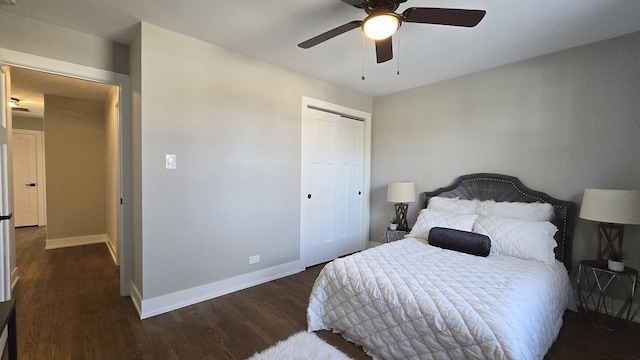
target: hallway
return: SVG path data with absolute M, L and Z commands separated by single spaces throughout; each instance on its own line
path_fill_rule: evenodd
M 125 326 L 127 319 L 137 319 L 137 314 L 130 299 L 119 295 L 119 269 L 114 265 L 108 250 L 104 244 L 99 244 L 44 251 L 46 227 L 16 228 L 16 257 L 20 280 L 14 290 L 14 297 L 17 301 L 18 321 L 18 343 L 20 359 L 43 359 L 52 358 L 61 359 L 106 358 L 103 354 L 110 354 L 109 358 L 124 358 L 135 345 L 131 327 Z M 115 343 L 122 344 L 120 349 L 112 347 Z

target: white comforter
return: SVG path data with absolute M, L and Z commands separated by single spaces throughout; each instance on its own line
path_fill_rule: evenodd
M 558 335 L 568 297 L 568 274 L 560 262 L 550 265 L 504 256 L 479 257 L 431 246 L 422 240 L 408 238 L 336 260 L 326 265 L 314 284 L 307 313 L 309 331 L 328 329 L 363 347 L 367 354 L 378 359 L 542 359 Z

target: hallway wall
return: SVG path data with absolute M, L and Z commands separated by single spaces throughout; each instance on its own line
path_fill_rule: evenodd
M 106 233 L 105 209 L 106 135 L 104 119 L 104 103 L 50 95 L 45 95 L 45 146 L 46 160 L 48 239 L 56 239 L 101 234 Z
M 23 116 L 12 115 L 13 129 L 29 130 L 42 131 L 44 130 L 44 119 L 42 118 L 27 117 Z
M 117 264 L 118 241 L 120 241 L 118 231 L 118 213 L 120 202 L 119 172 L 118 168 L 119 164 L 119 130 L 118 107 L 118 88 L 112 87 L 105 105 L 104 123 L 105 127 L 105 222 L 107 239 L 106 240 L 112 255 Z

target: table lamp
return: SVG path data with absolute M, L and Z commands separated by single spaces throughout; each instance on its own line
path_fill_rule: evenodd
M 387 201 L 395 203 L 396 218 L 398 221 L 398 229 L 406 231 L 409 229 L 407 223 L 407 215 L 408 203 L 416 201 L 415 186 L 414 182 L 396 182 L 388 185 Z
M 586 189 L 584 193 L 582 204 L 579 217 L 587 220 L 598 221 L 598 244 L 596 260 L 601 261 L 608 259 L 608 255 L 611 250 L 622 251 L 622 245 L 624 228 L 624 224 L 640 224 L 640 190 L 616 190 L 594 189 Z

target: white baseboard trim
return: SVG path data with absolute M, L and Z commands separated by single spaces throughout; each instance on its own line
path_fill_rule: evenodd
M 20 279 L 18 275 L 18 269 L 19 268 L 15 267 L 12 272 L 11 275 L 11 289 L 13 293 L 13 291 L 19 280 Z
M 264 283 L 301 272 L 305 269 L 300 260 L 292 262 L 222 280 L 169 294 L 160 296 L 146 300 L 141 300 L 139 309 L 141 320 L 204 301 Z M 137 293 L 137 289 L 133 288 L 132 299 Z M 134 298 L 134 305 L 136 301 Z
M 117 251 L 114 245 L 111 241 L 110 236 L 109 238 L 108 234 L 104 234 L 105 238 L 105 242 L 108 248 L 113 260 L 115 265 L 118 266 Z
M 92 244 L 101 243 L 106 242 L 108 238 L 106 234 L 94 234 L 96 235 L 91 235 L 72 237 L 52 239 L 47 239 L 46 242 L 45 250 L 61 248 Z
M 142 304 L 142 297 L 138 289 L 132 280 L 130 283 L 130 293 L 131 299 L 141 319 L 142 319 L 142 310 L 141 312 Z

